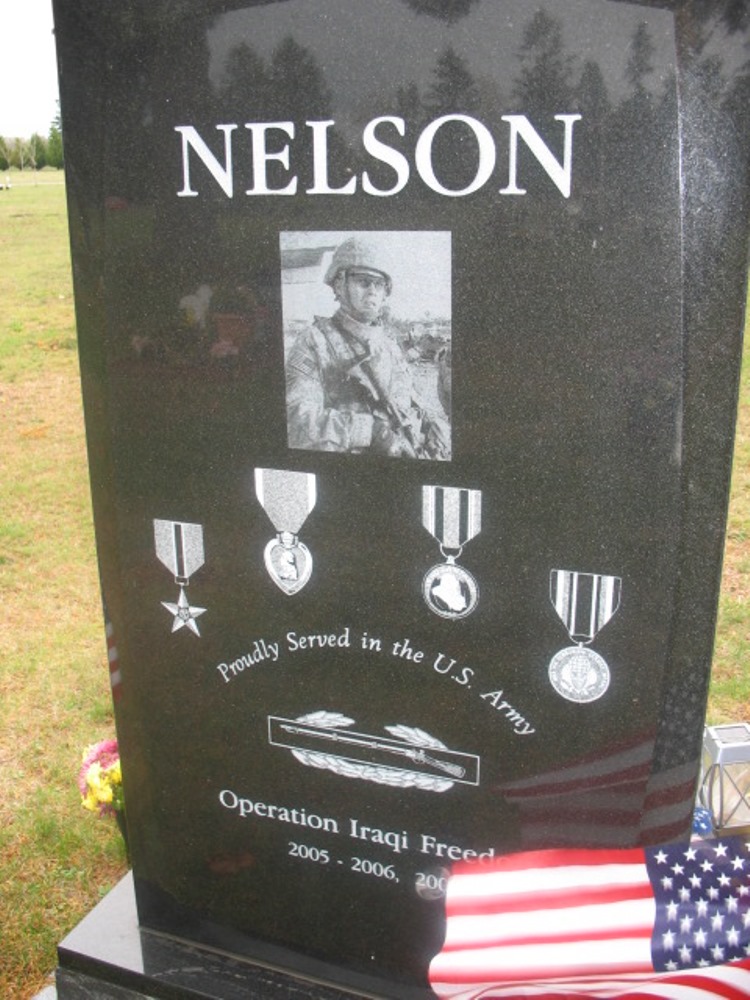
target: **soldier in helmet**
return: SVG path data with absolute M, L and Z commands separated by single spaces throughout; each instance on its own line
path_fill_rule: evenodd
M 445 419 L 426 410 L 414 387 L 408 364 L 392 331 L 385 325 L 383 312 L 393 286 L 386 253 L 371 240 L 354 235 L 338 245 L 324 279 L 333 291 L 339 307 L 331 318 L 316 317 L 312 326 L 300 334 L 286 361 L 289 446 L 296 448 L 354 453 L 369 451 L 385 455 L 442 460 L 450 459 L 449 432 Z

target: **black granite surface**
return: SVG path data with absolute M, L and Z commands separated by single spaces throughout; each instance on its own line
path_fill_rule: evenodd
M 59 965 L 55 974 L 58 1000 L 138 1000 L 142 997 L 165 998 L 205 998 L 209 1000 L 246 1000 L 253 997 L 268 1000 L 300 1000 L 311 997 L 317 1000 L 342 1000 L 355 995 L 320 986 L 311 979 L 301 980 L 276 969 L 256 965 L 140 929 L 138 924 L 132 877 L 129 873 L 59 945 Z
M 264 3 L 158 0 L 55 0 L 81 367 L 102 588 L 120 667 L 116 709 L 139 920 L 142 927 L 351 987 L 399 996 L 428 991 L 428 965 L 444 939 L 444 878 L 455 860 L 536 847 L 627 845 L 678 838 L 690 828 L 720 576 L 745 297 L 748 200 L 748 15 L 742 3 L 548 0 L 539 11 L 521 0 L 280 0 Z M 392 315 L 407 363 L 449 425 L 449 450 L 416 458 L 299 446 L 287 422 L 289 359 L 315 314 L 336 308 L 323 283 L 326 255 L 350 234 L 380 233 L 394 252 Z M 478 584 L 473 611 L 445 618 L 422 598 L 423 577 L 444 558 L 422 519 L 424 486 L 470 489 L 481 495 L 481 527 L 457 559 Z M 298 534 L 312 555 L 312 574 L 298 593 L 282 593 L 264 566 L 264 549 L 277 533 L 255 494 L 257 468 L 313 474 L 318 498 Z M 573 643 L 549 596 L 555 570 L 606 578 L 620 598 L 587 647 L 596 653 L 579 679 L 549 672 L 556 653 Z M 201 525 L 201 555 L 185 589 L 195 620 L 179 619 L 177 576 L 157 557 L 154 522 Z M 437 382 L 450 345 L 451 403 Z M 368 126 L 380 118 L 375 134 L 391 151 L 377 157 Z M 267 173 L 258 165 L 264 134 Z

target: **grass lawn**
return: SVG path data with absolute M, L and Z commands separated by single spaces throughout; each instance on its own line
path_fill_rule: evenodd
M 0 192 L 0 583 L 3 610 L 0 653 L 0 998 L 22 1000 L 34 995 L 56 963 L 55 945 L 126 870 L 124 852 L 115 824 L 83 811 L 74 779 L 84 745 L 114 734 L 96 565 L 78 373 L 68 240 L 62 174 L 42 174 L 37 185 L 12 175 L 12 190 Z
M 745 327 L 745 342 L 731 492 L 717 630 L 708 711 L 708 722 L 714 724 L 739 720 L 750 721 L 750 680 L 747 669 L 750 664 L 750 321 Z
M 84 745 L 114 735 L 95 555 L 78 374 L 64 191 L 61 173 L 45 172 L 40 175 L 11 175 L 12 190 L 0 192 L 0 585 L 4 624 L 0 637 L 0 996 L 6 1000 L 27 1000 L 39 990 L 56 963 L 55 945 L 126 870 L 124 850 L 115 824 L 83 811 L 74 779 Z M 750 354 L 746 352 L 731 508 L 709 715 L 711 723 L 750 718 L 750 690 L 745 669 L 750 641 Z

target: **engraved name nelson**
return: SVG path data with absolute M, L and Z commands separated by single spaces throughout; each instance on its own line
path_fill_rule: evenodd
M 473 194 L 491 181 L 497 165 L 497 139 L 486 125 L 474 117 L 463 114 L 448 114 L 435 119 L 420 132 L 414 147 L 413 164 L 397 146 L 399 137 L 407 136 L 406 120 L 397 116 L 380 116 L 369 121 L 362 131 L 361 142 L 366 154 L 387 167 L 393 175 L 391 186 L 377 186 L 367 169 L 350 177 L 344 184 L 333 186 L 329 174 L 329 131 L 336 125 L 334 120 L 305 121 L 312 160 L 312 184 L 301 193 L 312 195 L 353 195 L 359 190 L 370 196 L 387 197 L 400 193 L 411 180 L 413 166 L 422 183 L 435 192 L 446 197 L 461 197 Z M 191 162 L 199 161 L 228 198 L 235 197 L 234 172 L 236 146 L 251 163 L 252 186 L 243 192 L 249 196 L 290 196 L 298 194 L 298 177 L 291 174 L 290 148 L 301 131 L 293 121 L 244 123 L 244 133 L 237 124 L 218 124 L 214 127 L 223 135 L 223 162 L 193 125 L 174 126 L 180 135 L 183 185 L 177 197 L 198 197 L 198 180 L 191 173 Z M 517 114 L 501 115 L 502 142 L 507 144 L 507 183 L 497 191 L 502 195 L 525 195 L 527 190 L 518 184 L 518 158 L 519 140 L 523 142 L 564 198 L 570 198 L 572 184 L 574 124 L 581 119 L 581 114 L 557 114 L 554 119 L 562 130 L 563 152 L 559 160 L 526 115 Z M 467 129 L 471 135 L 476 153 L 474 176 L 461 188 L 446 187 L 436 172 L 432 153 L 436 138 L 443 131 L 442 138 L 466 148 Z

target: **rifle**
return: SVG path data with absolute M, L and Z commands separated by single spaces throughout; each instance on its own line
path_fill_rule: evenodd
M 304 728 L 283 723 L 280 728 L 290 734 L 310 737 L 350 746 L 373 749 L 379 751 L 404 756 L 416 763 L 428 766 L 440 770 L 457 778 L 463 778 L 466 772 L 464 768 L 459 765 L 433 757 L 425 752 L 424 748 L 391 745 L 376 739 L 363 736 L 351 736 L 337 731 L 325 730 L 316 730 L 312 728 Z
M 424 444 L 423 435 L 418 435 L 411 423 L 383 386 L 371 364 L 372 355 L 369 349 L 367 354 L 357 360 L 349 369 L 349 374 L 356 378 L 370 393 L 377 404 L 381 406 L 385 413 L 392 430 L 408 448 L 409 457 L 420 458 L 446 457 L 448 452 L 447 444 L 439 427 L 433 422 L 432 426 L 436 439 L 435 455 Z

